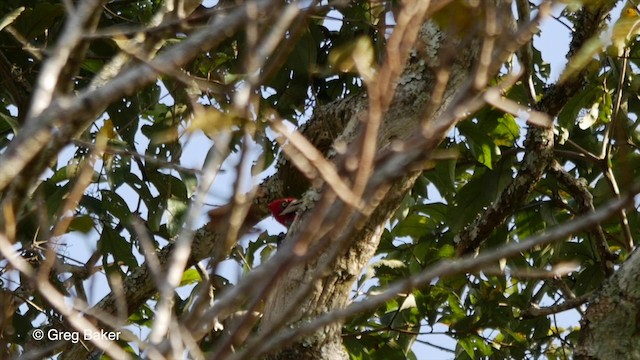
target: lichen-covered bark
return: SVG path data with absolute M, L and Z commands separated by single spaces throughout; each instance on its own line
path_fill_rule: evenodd
M 341 238 L 348 237 L 347 246 L 335 259 L 331 258 L 331 249 L 342 245 L 332 243 L 324 253 L 316 259 L 311 259 L 289 270 L 285 278 L 279 281 L 265 305 L 261 328 L 262 332 L 282 317 L 285 310 L 292 305 L 292 301 L 299 301 L 291 295 L 307 284 L 312 284 L 307 296 L 295 305 L 295 310 L 287 315 L 288 322 L 294 326 L 296 322 L 302 322 L 347 305 L 354 281 L 374 254 L 386 223 L 415 181 L 420 172 L 408 172 L 391 180 L 378 205 L 368 217 L 363 217 L 357 226 L 350 228 L 348 233 L 341 234 Z M 445 112 L 464 83 L 470 78 L 480 42 L 468 40 L 452 62 L 451 77 L 439 106 L 429 110 L 429 100 L 436 84 L 436 71 L 443 54 L 438 52 L 439 41 L 443 41 L 443 35 L 434 30 L 433 24 L 427 23 L 423 28 L 400 81 L 393 101 L 381 125 L 377 140 L 380 153 L 394 140 L 406 140 L 420 131 L 422 123 Z M 267 355 L 267 359 L 348 359 L 347 354 L 342 347 L 341 332 L 342 323 L 335 323 L 277 352 Z M 366 105 L 368 100 L 364 95 L 348 100 L 350 110 L 344 111 L 337 110 L 340 114 L 349 116 L 342 132 L 338 135 L 337 140 L 349 144 L 359 132 L 366 117 Z M 319 108 L 311 122 L 334 122 L 324 116 L 332 116 L 337 111 Z M 320 279 L 314 278 L 315 270 L 330 263 L 329 270 Z M 304 224 L 305 213 L 297 224 Z M 431 149 L 423 149 L 427 154 Z M 296 233 L 295 228 L 289 233 Z
M 640 340 L 638 336 L 640 328 L 640 288 L 638 280 L 640 276 L 640 255 L 636 250 L 617 272 L 593 298 L 584 317 L 581 322 L 581 337 L 575 355 L 575 360 L 640 359 Z
M 287 275 L 286 279 L 278 284 L 273 296 L 267 303 L 262 324 L 266 326 L 274 319 L 278 319 L 290 303 L 292 294 L 306 283 L 313 282 L 314 286 L 308 297 L 298 304 L 294 316 L 299 322 L 347 306 L 353 284 L 364 267 L 373 256 L 389 216 L 395 211 L 406 193 L 412 186 L 419 173 L 414 173 L 396 182 L 383 201 L 361 229 L 350 234 L 352 245 L 334 261 L 330 273 L 318 280 L 313 278 L 313 270 L 328 260 L 328 252 L 302 265 L 294 267 Z M 342 347 L 341 334 L 342 324 L 336 323 L 319 331 L 312 337 L 306 338 L 276 354 L 271 354 L 265 358 L 269 359 L 349 359 Z

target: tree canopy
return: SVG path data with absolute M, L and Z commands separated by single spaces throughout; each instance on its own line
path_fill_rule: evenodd
M 634 250 L 639 220 L 635 196 L 640 193 L 638 135 L 640 47 L 636 41 L 640 10 L 632 3 L 605 0 L 576 2 L 487 0 L 399 1 L 286 1 L 25 0 L 0 2 L 0 305 L 0 358 L 78 358 L 349 359 L 425 359 L 433 348 L 455 359 L 628 359 L 639 358 L 637 281 L 640 263 Z M 542 21 L 555 21 L 568 28 L 566 63 L 556 79 L 534 40 L 545 31 Z M 268 203 L 281 198 L 300 198 L 294 222 L 281 234 L 257 224 L 270 215 Z M 569 312 L 581 320 L 565 327 L 557 321 Z

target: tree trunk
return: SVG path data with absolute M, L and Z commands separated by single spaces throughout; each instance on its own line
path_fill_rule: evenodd
M 387 182 L 377 207 L 367 216 L 355 212 L 352 216 L 352 227 L 347 227 L 332 239 L 323 238 L 315 243 L 325 249 L 320 255 L 294 266 L 276 285 L 265 305 L 260 331 L 264 333 L 279 328 L 278 324 L 283 321 L 294 326 L 336 309 L 344 308 L 349 302 L 354 282 L 374 255 L 386 224 L 418 177 L 419 171 L 408 172 Z M 404 72 L 400 77 L 395 95 L 387 113 L 383 119 L 377 139 L 377 152 L 380 157 L 394 141 L 403 142 L 422 130 L 425 123 L 433 122 L 456 105 L 457 98 L 468 84 L 479 49 L 480 42 L 476 38 L 454 39 L 452 33 L 445 34 L 432 23 L 428 22 L 423 25 Z M 342 345 L 341 332 L 342 323 L 337 322 L 318 331 L 312 336 L 303 338 L 279 352 L 268 355 L 268 359 L 349 359 Z M 348 144 L 353 142 L 363 126 L 363 119 L 367 119 L 367 96 L 344 99 L 349 109 L 340 112 L 341 104 L 331 104 L 317 109 L 308 127 L 312 127 L 316 124 L 346 124 L 337 138 Z M 437 75 L 440 70 L 450 70 L 450 77 L 441 99 L 431 99 L 438 84 Z M 313 213 L 309 211 L 301 216 L 290 231 L 285 242 L 303 231 Z M 432 143 L 432 147 L 423 151 L 428 154 L 449 132 L 443 130 Z M 329 214 L 339 213 L 340 207 L 334 204 Z M 348 119 L 335 119 L 335 114 L 348 115 Z M 332 159 L 339 169 L 340 155 Z M 312 139 L 318 136 L 306 134 L 303 129 L 304 135 Z M 335 222 L 350 221 L 335 217 Z M 508 17 L 504 23 L 510 25 Z M 433 100 L 438 106 L 433 107 Z
M 621 359 L 640 359 L 640 342 L 638 337 L 640 326 L 640 287 L 637 282 L 640 277 L 640 256 L 635 250 L 623 265 L 591 301 L 587 311 L 581 322 L 581 331 L 580 346 L 576 350 L 576 359 L 588 360 Z

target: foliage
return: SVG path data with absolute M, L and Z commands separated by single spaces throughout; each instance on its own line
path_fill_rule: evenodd
M 340 7 L 321 2 L 278 47 L 258 76 L 260 86 L 253 101 L 256 120 L 238 110 L 236 89 L 255 79 L 246 71 L 255 49 L 255 30 L 250 27 L 231 34 L 213 50 L 199 53 L 184 68 L 190 83 L 169 74 L 159 75 L 157 82 L 113 102 L 48 165 L 46 173 L 32 183 L 32 188 L 16 218 L 15 250 L 23 255 L 36 254 L 33 266 L 49 266 L 51 282 L 72 297 L 87 300 L 67 279 L 73 278 L 90 283 L 103 274 L 109 278 L 109 293 L 147 259 L 139 224 L 143 223 L 144 236 L 158 249 L 170 244 L 183 229 L 189 208 L 204 177 L 201 170 L 183 166 L 190 155 L 186 151 L 194 132 L 204 131 L 212 140 L 207 145 L 223 143 L 219 134 L 229 135 L 229 143 L 221 151 L 231 158 L 244 155 L 248 133 L 261 149 L 259 170 L 274 166 L 280 147 L 272 135 L 269 120 L 273 113 L 297 125 L 306 122 L 312 109 L 364 91 L 359 74 L 339 59 L 348 59 L 356 39 L 370 38 L 372 59 L 378 64 L 384 58 L 386 17 L 398 6 L 397 2 L 355 1 Z M 607 277 L 603 257 L 592 229 L 586 229 L 560 242 L 542 246 L 477 272 L 436 279 L 371 311 L 352 316 L 343 326 L 343 339 L 351 359 L 424 358 L 425 347 L 435 343 L 430 337 L 442 334 L 453 341 L 439 345 L 457 359 L 568 358 L 577 345 L 579 326 L 560 327 L 554 314 L 530 315 L 530 308 L 555 304 L 596 292 Z M 456 236 L 494 202 L 521 171 L 526 123 L 488 104 L 468 117 L 438 147 L 443 154 L 457 154 L 436 160 L 424 170 L 386 228 L 375 256 L 357 281 L 353 299 L 362 300 L 441 261 L 456 258 Z M 628 61 L 600 50 L 584 72 L 588 85 L 568 99 L 557 117 L 554 160 L 575 179 L 583 179 L 596 208 L 628 189 L 640 168 L 637 120 L 640 110 L 639 86 L 640 48 L 633 40 L 628 47 Z M 51 46 L 60 40 L 68 12 L 63 2 L 35 0 L 1 2 L 0 58 L 4 85 L 0 91 L 0 153 L 4 153 L 27 124 L 29 103 Z M 495 228 L 478 251 L 487 251 L 534 236 L 586 214 L 574 187 L 548 172 L 522 204 L 509 210 L 508 220 Z M 123 39 L 140 36 L 163 5 L 160 1 L 108 1 L 99 17 L 100 35 L 88 38 L 88 49 L 72 82 L 73 91 L 87 89 L 123 47 Z M 20 299 L 20 306 L 2 317 L 2 344 L 7 355 L 28 352 L 33 328 L 63 323 L 66 319 L 4 260 L 2 303 L 8 295 Z M 639 238 L 637 208 L 629 208 L 624 225 L 619 216 L 600 224 L 616 265 L 623 263 L 629 254 L 628 238 Z M 147 35 L 159 37 L 159 52 L 181 41 L 233 2 L 221 1 L 216 5 L 198 6 L 187 24 L 148 30 Z M 241 242 L 229 258 L 246 274 L 275 254 L 277 237 L 263 233 Z M 175 293 L 175 316 L 186 314 L 203 290 L 202 274 L 191 269 L 183 274 L 180 290 Z M 153 328 L 157 299 L 151 299 L 128 315 L 127 328 L 146 334 Z M 536 94 L 542 94 L 555 83 L 538 49 L 533 48 L 531 81 Z M 529 83 L 524 78 L 503 92 L 504 97 L 524 105 L 531 103 Z M 233 287 L 231 275 L 217 274 L 215 282 L 220 293 Z M 91 258 L 75 258 L 74 248 L 79 242 L 96 252 Z M 557 277 L 539 272 L 568 264 L 576 268 Z M 199 343 L 204 353 L 215 347 L 218 335 L 210 334 Z M 578 21 L 568 10 L 557 20 L 570 24 Z M 41 259 L 56 257 L 59 266 L 53 268 Z M 139 353 L 137 346 L 131 341 L 125 351 Z M 224 171 L 235 172 L 233 160 L 229 160 Z M 493 81 L 498 82 L 509 77 L 506 71 Z M 12 238 L 5 228 L 2 236 Z

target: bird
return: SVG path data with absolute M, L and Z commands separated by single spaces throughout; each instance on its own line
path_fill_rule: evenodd
M 274 219 L 284 226 L 289 228 L 294 221 L 296 217 L 296 213 L 299 207 L 300 203 L 299 199 L 291 198 L 280 198 L 282 199 L 277 199 L 269 203 L 268 207 Z
M 296 213 L 301 203 L 297 198 L 286 197 L 288 198 L 280 198 L 272 201 L 267 204 L 267 209 L 276 220 L 288 229 L 296 218 Z M 208 211 L 208 215 L 210 220 L 206 225 L 207 229 L 212 232 L 219 231 L 225 229 L 228 223 L 228 219 L 233 204 L 228 204 Z M 265 215 L 257 204 L 252 204 L 248 211 L 243 225 L 246 229 L 258 223 Z

